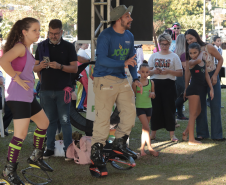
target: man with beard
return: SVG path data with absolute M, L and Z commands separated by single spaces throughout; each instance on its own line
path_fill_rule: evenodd
M 71 98 L 70 100 L 71 82 L 70 73 L 77 73 L 77 56 L 74 45 L 62 39 L 62 22 L 57 19 L 52 19 L 49 24 L 48 39 L 38 44 L 38 48 L 35 55 L 35 59 L 39 61 L 39 65 L 34 65 L 34 72 L 41 72 L 41 81 L 40 102 L 50 122 L 49 126 L 47 130 L 47 149 L 44 154 L 43 158 L 46 159 L 53 155 L 54 155 L 55 141 L 55 136 L 57 128 L 57 123 L 59 119 L 63 134 L 64 148 L 65 154 L 68 146 L 72 143 L 72 130 L 70 122 L 70 106 Z M 65 155 L 65 161 L 69 160 Z
M 103 31 L 99 36 L 97 42 L 97 47 L 96 52 L 97 58 L 94 70 L 94 80 L 93 87 L 95 95 L 95 120 L 93 130 L 91 153 L 91 160 L 94 165 L 98 167 L 105 167 L 106 163 L 104 159 L 102 151 L 109 133 L 110 125 L 110 118 L 114 104 L 115 102 L 120 113 L 120 122 L 116 130 L 112 148 L 115 153 L 133 157 L 136 155 L 133 151 L 127 148 L 126 141 L 135 123 L 136 114 L 134 93 L 129 83 L 125 73 L 125 67 L 128 67 L 133 78 L 134 83 L 141 88 L 141 94 L 142 92 L 142 85 L 139 81 L 137 75 L 137 68 L 135 59 L 134 37 L 130 31 L 128 31 L 131 27 L 132 20 L 131 16 L 133 5 L 128 8 L 124 5 L 120 5 L 111 11 L 111 26 Z

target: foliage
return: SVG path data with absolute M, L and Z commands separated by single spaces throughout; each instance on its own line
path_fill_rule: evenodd
M 158 29 L 156 29 L 157 34 L 159 34 L 163 32 L 166 28 L 170 28 L 172 27 L 172 23 L 176 22 L 180 23 L 182 27 L 182 31 L 184 31 L 190 28 L 196 29 L 201 35 L 202 32 L 203 20 L 203 0 L 154 0 L 153 3 L 154 9 L 153 7 L 154 22 L 162 20 L 164 24 Z M 206 30 L 212 29 L 211 28 L 211 16 L 207 10 L 207 6 L 206 9 Z
M 10 25 L 14 23 L 19 19 L 21 19 L 28 16 L 36 18 L 40 21 L 41 25 L 41 35 L 45 37 L 48 30 L 48 24 L 51 19 L 59 19 L 61 20 L 63 24 L 63 28 L 68 32 L 72 32 L 74 30 L 74 26 L 77 22 L 77 1 L 75 0 L 37 0 L 39 1 L 33 0 L 2 0 L 1 4 L 3 11 L 3 18 L 6 22 L 6 24 Z M 9 9 L 9 4 L 14 5 L 15 9 L 13 11 Z M 7 31 L 2 31 L 5 32 Z

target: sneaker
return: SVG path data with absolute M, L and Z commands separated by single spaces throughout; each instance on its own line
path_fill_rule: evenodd
M 49 157 L 54 155 L 54 151 L 50 150 L 47 149 L 44 153 L 43 155 L 43 159 L 48 159 Z
M 30 165 L 31 167 L 35 168 L 39 168 L 43 170 L 43 171 L 47 171 L 52 172 L 53 170 L 43 159 L 43 151 L 45 150 L 42 150 L 35 148 L 32 153 L 32 154 L 27 160 L 27 161 Z
M 17 171 L 16 173 L 18 163 L 16 163 L 8 162 L 4 169 L 2 174 L 5 180 L 6 180 L 10 182 L 10 184 L 19 185 L 25 185 L 22 180 L 21 180 L 17 174 Z
M 177 116 L 177 119 L 180 120 L 188 120 L 190 119 L 184 116 L 180 117 L 181 116 Z
M 98 167 L 102 167 L 106 166 L 105 157 L 104 159 L 103 152 L 103 144 L 100 143 L 96 143 L 92 145 L 91 148 L 91 161 L 93 165 Z
M 70 158 L 66 157 L 66 150 L 65 152 L 65 161 L 70 161 L 74 159 Z
M 131 157 L 135 159 L 137 159 L 137 153 L 136 153 L 129 148 L 127 147 L 126 140 L 128 139 L 122 138 L 118 138 L 113 141 L 112 149 L 115 153 L 127 156 L 127 157 Z

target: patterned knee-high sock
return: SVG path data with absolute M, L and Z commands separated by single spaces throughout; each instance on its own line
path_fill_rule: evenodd
M 8 152 L 8 161 L 11 162 L 16 163 L 18 159 L 20 151 L 21 151 L 21 148 L 23 143 L 23 139 L 18 138 L 14 136 L 13 137 L 9 145 Z
M 33 140 L 35 148 L 37 148 L 41 150 L 43 147 L 44 142 L 46 134 L 47 129 L 40 129 L 37 127 L 34 133 L 34 138 Z

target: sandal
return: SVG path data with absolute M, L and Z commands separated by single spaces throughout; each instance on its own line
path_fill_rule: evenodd
M 174 135 L 171 136 L 171 141 L 174 142 L 179 142 L 178 138 Z

